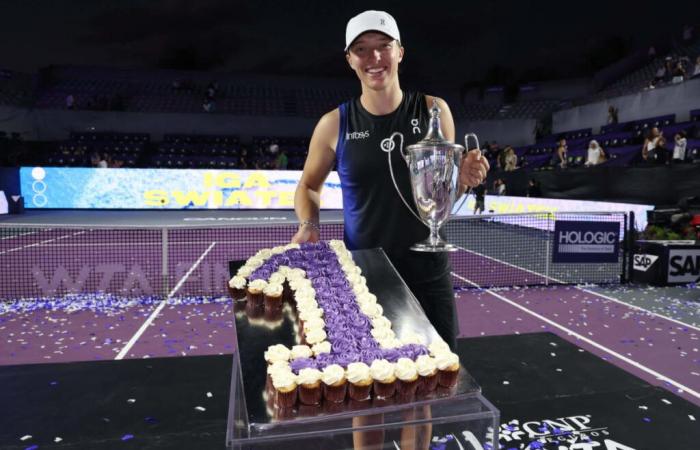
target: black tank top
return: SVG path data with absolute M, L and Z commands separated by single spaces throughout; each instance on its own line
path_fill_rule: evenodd
M 359 97 L 340 105 L 340 126 L 336 150 L 337 168 L 342 188 L 344 221 L 344 238 L 348 249 L 383 248 L 403 278 L 410 283 L 428 281 L 444 276 L 449 270 L 449 262 L 446 253 L 424 253 L 408 250 L 411 245 L 428 237 L 429 229 L 413 215 L 402 202 L 392 182 L 388 162 L 388 153 L 382 150 L 382 143 L 388 145 L 388 138 L 395 132 L 401 132 L 404 138 L 404 148 L 421 140 L 426 135 L 429 119 L 429 114 L 424 93 L 404 92 L 402 102 L 395 112 L 381 116 L 372 115 L 362 106 Z M 396 136 L 391 157 L 397 184 L 411 208 L 415 211 L 406 162 L 400 155 L 400 138 Z

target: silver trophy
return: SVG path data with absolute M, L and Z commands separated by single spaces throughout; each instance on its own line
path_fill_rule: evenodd
M 397 185 L 389 154 L 389 167 L 394 185 L 403 202 L 412 213 L 429 228 L 430 234 L 427 239 L 413 245 L 410 250 L 425 252 L 435 252 L 456 251 L 457 247 L 443 240 L 439 234 L 439 229 L 449 218 L 459 190 L 459 183 L 458 179 L 460 163 L 465 151 L 464 146 L 447 141 L 442 134 L 440 124 L 440 109 L 435 101 L 430 111 L 431 115 L 428 132 L 422 141 L 403 149 L 403 134 L 396 132 L 382 143 L 382 149 L 390 153 L 394 147 L 394 136 L 401 137 L 400 151 L 408 166 L 414 202 L 418 212 L 418 216 L 403 196 Z M 476 142 L 476 148 L 479 148 L 477 136 L 472 133 L 465 135 L 465 145 L 471 136 Z

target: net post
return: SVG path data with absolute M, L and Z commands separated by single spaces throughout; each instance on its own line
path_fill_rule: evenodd
M 633 270 L 633 259 L 634 249 L 636 238 L 635 213 L 631 210 L 627 215 L 627 220 L 628 220 L 625 239 L 625 249 L 624 253 L 627 278 L 623 282 L 631 282 Z
M 551 256 L 550 245 L 550 240 L 553 238 L 554 234 L 547 233 L 545 241 L 545 285 L 548 286 L 550 277 L 550 260 Z M 546 214 L 546 218 L 550 219 L 554 218 L 555 223 L 556 222 L 556 218 L 554 214 Z
M 161 228 L 161 243 L 162 257 L 161 255 L 162 263 L 162 271 L 161 269 L 163 292 L 163 296 L 167 296 L 169 288 L 169 277 L 168 268 L 169 264 L 168 259 L 168 228 Z

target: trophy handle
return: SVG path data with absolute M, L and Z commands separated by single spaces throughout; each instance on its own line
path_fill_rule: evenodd
M 382 140 L 380 146 L 382 150 L 388 154 L 388 163 L 393 184 L 397 193 L 406 207 L 414 216 L 418 220 L 425 225 L 423 221 L 410 206 L 406 199 L 405 199 L 398 186 L 395 178 L 391 156 L 391 154 L 395 147 L 395 143 L 394 139 L 396 136 L 400 137 L 400 143 L 399 150 L 400 154 L 409 168 L 410 166 L 409 157 L 404 148 L 404 138 L 402 133 L 398 132 L 393 132 L 390 137 Z
M 480 147 L 477 135 L 474 133 L 468 133 L 464 135 L 465 148 L 464 152 L 458 155 L 455 155 L 455 163 L 459 169 L 461 166 L 461 158 L 467 154 L 471 148 L 470 149 L 469 142 L 469 138 L 473 138 L 476 146 L 472 148 L 480 149 Z M 453 208 L 451 212 L 451 216 L 456 215 L 457 212 L 462 208 L 468 197 L 466 191 L 461 201 L 456 209 Z

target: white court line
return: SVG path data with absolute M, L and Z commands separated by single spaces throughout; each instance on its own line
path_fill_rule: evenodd
M 97 247 L 104 246 L 146 246 L 150 245 L 159 246 L 163 244 L 160 240 L 156 242 L 115 242 L 93 243 L 65 244 L 52 244 L 44 246 L 46 247 L 89 247 L 93 246 Z M 222 241 L 216 240 L 217 244 L 238 244 L 242 245 L 247 244 L 277 244 L 281 245 L 288 244 L 290 240 L 274 241 L 245 241 L 241 240 L 229 241 Z M 212 241 L 189 241 L 187 242 L 168 242 L 168 246 L 187 245 L 200 245 L 209 243 Z M 35 243 L 30 246 L 36 245 Z
M 650 315 L 655 316 L 685 327 L 691 328 L 697 331 L 700 331 L 700 327 L 695 326 L 678 320 L 649 310 L 623 301 L 610 296 L 587 289 L 577 285 L 574 285 L 575 288 L 582 291 L 620 304 L 628 307 L 632 309 L 645 312 Z M 568 284 L 561 280 L 520 267 L 487 255 L 458 246 L 455 246 L 462 250 L 503 264 L 553 281 L 562 284 Z
M 27 248 L 39 246 L 52 242 L 85 233 L 85 231 L 80 231 L 82 232 L 77 232 L 66 235 L 56 238 L 46 240 L 31 244 L 26 245 L 19 247 L 14 248 L 1 252 L 0 251 L 0 255 L 2 255 Z
M 168 300 L 177 292 L 191 274 L 198 266 L 210 251 L 218 242 L 212 242 L 211 244 L 203 253 L 183 277 L 179 281 L 164 300 L 163 299 L 153 312 L 149 316 L 139 329 L 131 338 L 126 345 L 118 354 L 115 358 L 115 360 L 119 360 L 123 359 L 136 342 L 150 325 L 166 304 Z
M 0 240 L 15 239 L 19 237 L 19 236 L 23 236 L 31 234 L 35 234 L 39 232 L 37 231 L 31 231 L 33 232 L 29 232 L 21 233 L 16 235 L 8 236 L 0 238 Z
M 525 312 L 566 333 L 571 336 L 583 341 L 594 347 L 607 353 L 653 376 L 657 379 L 668 383 L 692 395 L 700 400 L 700 393 L 659 373 L 617 352 L 594 341 L 543 316 L 489 289 L 484 289 L 484 291 L 497 298 Z M 468 283 L 477 288 L 481 288 L 479 285 L 471 281 L 452 272 L 452 275 L 459 279 Z

